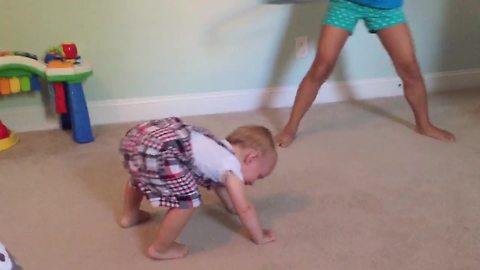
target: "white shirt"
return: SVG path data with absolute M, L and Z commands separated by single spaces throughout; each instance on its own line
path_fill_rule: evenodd
M 233 148 L 229 142 L 225 140 L 221 140 L 232 152 L 231 152 L 210 138 L 198 132 L 191 130 L 191 143 L 194 161 L 194 166 L 207 177 L 218 183 L 224 183 L 225 179 L 224 178 L 226 171 L 232 171 L 243 182 L 243 176 L 241 170 L 241 165 L 237 157 L 233 154 Z

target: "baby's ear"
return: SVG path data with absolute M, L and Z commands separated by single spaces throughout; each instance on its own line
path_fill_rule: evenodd
M 258 151 L 251 149 L 253 150 L 249 150 L 245 156 L 245 158 L 244 160 L 246 164 L 249 164 L 253 162 L 260 157 L 260 153 Z

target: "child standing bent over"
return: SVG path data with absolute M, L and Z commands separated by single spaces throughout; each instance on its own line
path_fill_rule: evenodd
M 255 208 L 247 199 L 244 186 L 253 184 L 271 173 L 276 164 L 277 156 L 273 139 L 269 130 L 261 126 L 242 126 L 236 129 L 224 140 L 219 140 L 206 129 L 185 124 L 178 118 L 173 117 L 164 119 L 149 121 L 138 125 L 129 130 L 121 142 L 120 150 L 124 157 L 124 165 L 131 175 L 131 180 L 125 185 L 123 212 L 119 222 L 120 226 L 126 228 L 148 220 L 150 215 L 139 208 L 144 196 L 155 207 L 165 207 L 169 208 L 152 243 L 147 250 L 147 255 L 153 259 L 172 259 L 184 257 L 189 252 L 187 247 L 175 241 L 190 218 L 194 209 L 201 204 L 200 186 L 214 189 L 228 211 L 238 214 L 252 241 L 257 244 L 264 244 L 275 240 L 272 231 L 261 229 Z

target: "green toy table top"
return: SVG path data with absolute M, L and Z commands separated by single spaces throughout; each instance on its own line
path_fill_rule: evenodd
M 63 82 L 76 83 L 84 81 L 87 78 L 92 75 L 93 72 L 91 67 L 85 63 L 81 65 L 76 65 L 72 67 L 68 68 L 47 68 L 46 73 L 47 81 L 52 82 Z
M 40 62 L 30 58 L 19 56 L 2 56 L 0 59 L 0 77 L 8 77 L 6 78 L 15 77 L 30 76 L 34 74 L 46 79 L 45 68 L 46 70 L 46 65 Z
M 87 64 L 74 65 L 73 67 L 57 68 L 49 68 L 43 63 L 27 57 L 17 56 L 2 56 L 0 59 L 0 77 L 4 77 L 8 78 L 13 77 L 17 77 L 37 75 L 45 79 L 49 82 L 61 82 L 78 83 L 83 81 L 87 78 L 92 75 L 93 72 L 91 66 Z

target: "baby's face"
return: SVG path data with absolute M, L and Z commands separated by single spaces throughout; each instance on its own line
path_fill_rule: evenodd
M 265 177 L 269 175 L 273 170 L 276 164 L 277 160 L 277 155 L 274 153 L 259 156 L 253 161 L 249 163 L 242 163 L 242 171 L 244 179 L 246 185 L 253 185 L 256 181 Z

